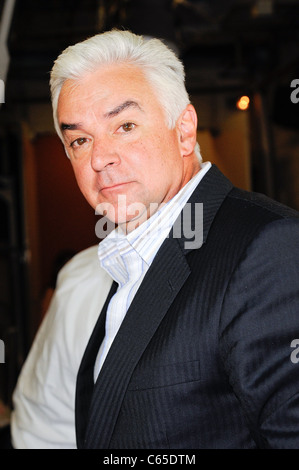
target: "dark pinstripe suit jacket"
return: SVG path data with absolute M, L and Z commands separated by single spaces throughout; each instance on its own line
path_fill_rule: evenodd
M 271 448 L 299 448 L 299 360 L 291 345 L 293 340 L 299 337 L 299 214 L 264 197 L 237 189 L 213 165 L 191 197 L 189 203 L 204 202 L 203 245 L 198 249 L 186 249 L 184 235 L 181 239 L 170 237 L 165 240 L 135 297 L 107 357 L 95 386 L 93 386 L 93 366 L 104 331 L 104 319 L 106 307 L 115 290 L 113 286 L 86 350 L 78 374 L 76 398 L 76 427 L 78 448 L 130 449 Z

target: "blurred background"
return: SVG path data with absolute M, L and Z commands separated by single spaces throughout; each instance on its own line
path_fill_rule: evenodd
M 95 34 L 115 27 L 129 29 L 134 32 L 163 39 L 179 56 L 185 64 L 187 89 L 198 114 L 198 138 L 204 160 L 211 160 L 239 187 L 264 193 L 294 208 L 299 208 L 299 0 L 10 0 L 0 0 L 0 262 L 0 426 L 6 419 L 6 411 L 11 407 L 11 396 L 17 377 L 45 311 L 60 267 L 74 254 L 98 242 L 95 233 L 96 216 L 78 190 L 70 165 L 53 127 L 49 88 L 49 73 L 58 54 L 66 47 Z

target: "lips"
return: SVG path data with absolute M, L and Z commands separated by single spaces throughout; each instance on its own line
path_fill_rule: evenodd
M 113 184 L 108 186 L 104 186 L 101 190 L 101 192 L 106 191 L 116 191 L 123 188 L 125 186 L 131 183 L 129 182 L 123 182 L 125 183 L 121 183 Z

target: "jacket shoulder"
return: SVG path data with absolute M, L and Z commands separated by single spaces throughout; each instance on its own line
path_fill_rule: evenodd
M 269 219 L 272 220 L 283 218 L 299 218 L 299 213 L 298 211 L 279 202 L 263 194 L 255 192 L 251 192 L 234 187 L 229 193 L 228 198 L 232 203 L 241 208 L 245 210 L 249 210 L 259 214 L 263 215 L 265 222 Z

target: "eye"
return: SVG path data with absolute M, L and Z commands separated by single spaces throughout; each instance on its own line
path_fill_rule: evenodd
M 129 132 L 133 130 L 136 126 L 134 123 L 130 122 L 128 122 L 124 123 L 121 127 L 121 129 L 125 132 Z
M 89 140 L 86 138 L 80 137 L 82 138 L 79 138 L 73 141 L 70 145 L 70 147 L 74 148 L 75 147 L 79 147 L 81 146 Z

